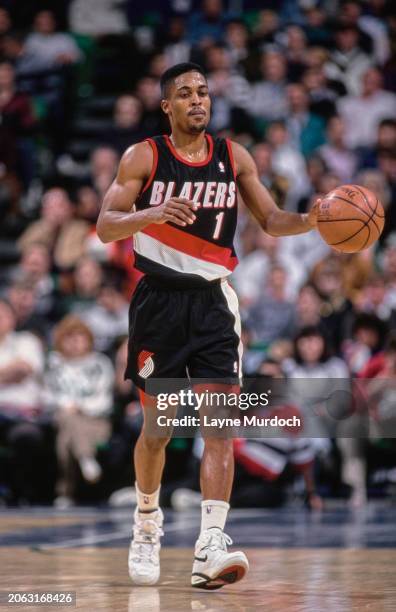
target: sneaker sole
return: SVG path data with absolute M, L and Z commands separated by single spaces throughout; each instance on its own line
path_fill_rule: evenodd
M 204 574 L 198 573 L 191 574 L 193 578 L 195 576 L 203 579 L 202 580 L 190 585 L 193 587 L 208 590 L 215 590 L 227 585 L 236 583 L 242 579 L 247 572 L 247 568 L 244 566 L 235 564 L 225 568 L 215 577 L 211 578 Z

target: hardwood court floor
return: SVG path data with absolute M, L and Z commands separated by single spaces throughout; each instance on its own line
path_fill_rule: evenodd
M 35 551 L 25 547 L 1 547 L 1 559 L 0 591 L 58 590 L 77 591 L 77 605 L 74 609 L 90 611 L 145 612 L 209 611 L 246 612 L 253 610 L 265 610 L 271 612 L 345 612 L 355 611 L 388 612 L 396 610 L 396 550 L 392 549 L 259 549 L 246 549 L 251 567 L 249 574 L 239 583 L 211 593 L 189 588 L 192 550 L 183 548 L 167 548 L 162 551 L 162 573 L 159 585 L 152 587 L 135 587 L 130 584 L 126 569 L 126 550 L 119 548 L 84 548 Z M 24 607 L 23 610 L 65 610 L 74 608 Z M 0 606 L 0 610 L 21 610 L 19 606 Z

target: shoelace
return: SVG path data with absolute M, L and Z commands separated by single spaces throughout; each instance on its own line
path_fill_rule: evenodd
M 228 545 L 232 545 L 233 541 L 229 535 L 219 530 L 217 530 L 212 533 L 206 533 L 203 539 L 203 544 L 201 550 L 207 548 L 211 550 L 215 550 L 220 548 L 225 551 Z
M 163 535 L 163 531 L 153 519 L 147 519 L 143 521 L 137 521 L 133 528 L 133 533 L 134 537 L 132 545 L 132 549 L 135 559 L 141 561 L 146 561 L 150 562 L 154 561 L 154 554 L 157 552 L 156 549 L 159 543 L 158 538 Z

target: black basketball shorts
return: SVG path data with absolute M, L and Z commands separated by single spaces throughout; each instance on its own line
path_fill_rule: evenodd
M 239 384 L 241 373 L 242 343 L 240 338 L 241 328 L 237 295 L 226 280 L 215 281 L 198 288 L 178 288 L 162 281 L 146 276 L 141 279 L 132 298 L 129 314 L 129 327 L 128 360 L 125 374 L 125 378 L 132 380 L 140 390 L 147 391 L 146 384 L 149 379 L 203 379 L 210 381 L 221 379 L 224 383 Z

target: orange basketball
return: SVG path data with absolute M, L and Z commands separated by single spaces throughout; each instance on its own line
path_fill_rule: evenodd
M 328 193 L 321 201 L 318 212 L 318 229 L 323 239 L 335 250 L 348 253 L 358 252 L 371 246 L 379 237 L 383 230 L 385 218 L 383 206 L 375 194 L 365 188 L 358 185 L 343 185 Z

